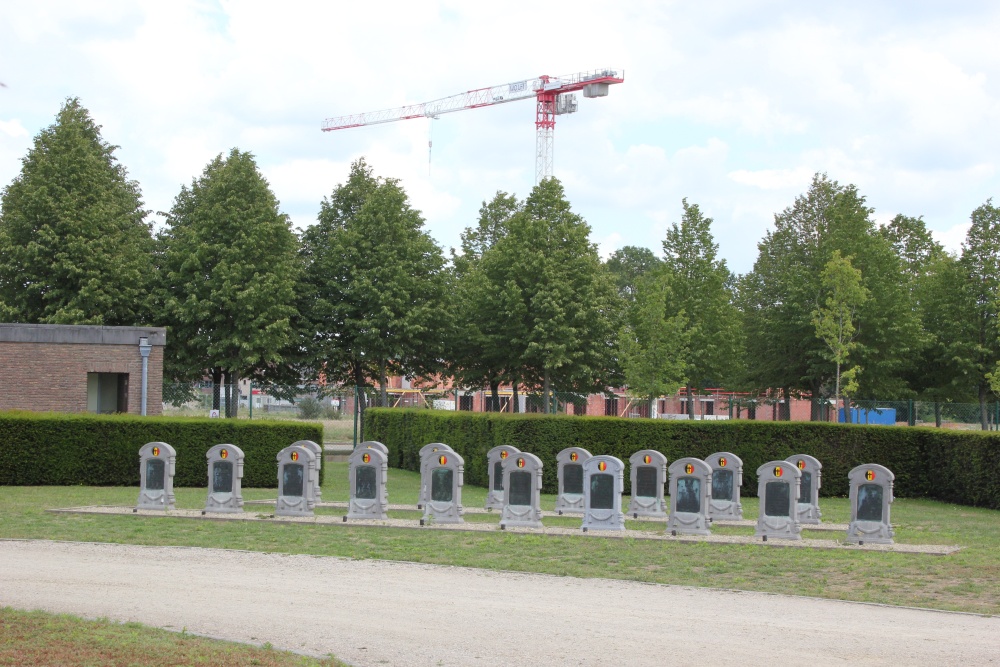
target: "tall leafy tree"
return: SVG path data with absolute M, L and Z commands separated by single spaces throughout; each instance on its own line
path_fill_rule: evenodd
M 612 276 L 620 296 L 626 301 L 634 301 L 639 283 L 644 277 L 657 271 L 662 264 L 662 260 L 651 250 L 647 248 L 634 246 L 625 246 L 613 252 L 604 265 Z
M 598 257 L 596 245 L 589 241 L 590 226 L 571 207 L 558 180 L 549 178 L 536 185 L 524 204 L 523 210 L 510 219 L 508 233 L 482 260 L 489 271 L 498 265 L 506 267 L 506 277 L 502 282 L 509 309 L 498 315 L 510 321 L 514 336 L 509 343 L 518 349 L 523 384 L 542 389 L 548 411 L 553 386 L 565 391 L 603 389 L 608 379 L 614 333 L 609 315 L 615 299 L 613 285 Z
M 266 377 L 269 369 L 281 363 L 292 334 L 291 320 L 295 315 L 295 286 L 298 278 L 297 241 L 287 216 L 279 211 L 279 204 L 251 154 L 234 148 L 225 156 L 219 154 L 189 186 L 183 186 L 167 216 L 167 227 L 161 235 L 161 279 L 160 298 L 164 313 L 171 323 L 166 362 L 168 371 L 176 378 L 193 378 L 210 372 L 216 382 L 233 388 L 242 377 Z M 226 415 L 236 415 L 237 402 L 227 395 Z
M 823 294 L 821 303 L 813 312 L 813 321 L 817 336 L 829 347 L 829 358 L 836 364 L 835 397 L 835 405 L 840 405 L 842 368 L 847 363 L 850 353 L 855 347 L 856 326 L 855 321 L 857 310 L 868 299 L 868 292 L 862 284 L 861 272 L 853 267 L 849 257 L 842 257 L 839 250 L 835 251 L 821 274 L 821 283 Z
M 697 204 L 689 204 L 685 198 L 682 202 L 683 210 L 682 220 L 669 228 L 663 244 L 665 268 L 669 275 L 672 293 L 671 310 L 672 314 L 685 313 L 687 321 L 687 345 L 684 358 L 689 385 L 687 394 L 691 397 L 691 387 L 720 386 L 735 377 L 741 360 L 742 335 L 739 312 L 734 302 L 733 277 L 724 260 L 718 257 L 718 247 L 711 232 L 712 219 L 704 216 Z M 688 410 L 691 419 L 695 418 L 694 410 Z
M 313 377 L 324 376 L 328 382 L 368 387 L 377 381 L 385 394 L 387 376 L 396 375 L 426 377 L 441 371 L 451 323 L 449 300 L 450 279 L 441 250 L 424 229 L 424 221 L 396 179 L 377 177 L 363 158 L 353 163 L 347 182 L 336 186 L 331 195 L 322 202 L 317 224 L 303 231 L 301 252 L 304 263 L 302 310 L 307 338 L 302 345 L 309 350 L 309 369 Z M 360 393 L 362 411 L 366 406 L 364 392 Z
M 153 276 L 153 242 L 138 184 L 132 180 L 114 155 L 116 147 L 103 140 L 99 127 L 77 98 L 70 98 L 63 104 L 55 123 L 36 135 L 33 147 L 23 159 L 21 173 L 3 190 L 0 228 L 0 316 L 9 321 L 32 323 L 129 325 L 150 321 L 144 305 Z

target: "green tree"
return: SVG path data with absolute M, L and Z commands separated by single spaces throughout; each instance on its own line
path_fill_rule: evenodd
M 687 382 L 687 348 L 690 332 L 684 311 L 667 316 L 673 294 L 670 287 L 670 274 L 662 270 L 637 281 L 634 300 L 618 337 L 619 356 L 628 394 L 649 401 L 651 417 L 653 415 L 652 405 L 657 397 L 673 394 Z
M 287 216 L 280 212 L 279 204 L 259 170 L 252 155 L 234 148 L 227 156 L 218 155 L 189 186 L 182 186 L 167 217 L 167 228 L 161 233 L 161 279 L 160 298 L 164 314 L 171 323 L 166 362 L 167 371 L 175 378 L 197 378 L 209 371 L 216 384 L 235 389 L 241 377 L 266 377 L 269 370 L 283 361 L 282 352 L 291 340 L 296 282 L 298 278 L 297 242 Z M 226 416 L 236 416 L 238 402 L 227 390 Z
M 712 219 L 704 216 L 696 204 L 690 204 L 684 198 L 682 220 L 669 228 L 663 244 L 665 269 L 669 273 L 671 289 L 670 314 L 685 314 L 687 322 L 687 344 L 684 359 L 689 384 L 687 392 L 690 399 L 693 387 L 722 386 L 736 377 L 742 356 L 742 334 L 739 312 L 734 302 L 733 277 L 724 260 L 718 257 L 718 247 L 711 232 Z M 690 418 L 695 419 L 694 409 L 688 409 Z
M 510 343 L 519 353 L 519 363 L 522 383 L 533 389 L 542 389 L 546 411 L 550 410 L 552 389 L 581 391 L 603 389 L 608 381 L 614 335 L 610 315 L 615 303 L 614 287 L 599 259 L 596 246 L 589 241 L 590 226 L 571 207 L 558 180 L 549 178 L 536 185 L 525 202 L 523 210 L 510 219 L 508 234 L 484 255 L 483 262 L 488 268 L 507 267 L 503 279 L 495 282 L 503 285 L 506 310 L 497 312 L 511 327 Z
M 3 190 L 0 217 L 0 317 L 8 321 L 31 323 L 131 325 L 149 322 L 145 303 L 153 275 L 153 242 L 138 184 L 130 179 L 114 154 L 116 148 L 103 140 L 98 126 L 77 98 L 70 98 L 63 104 L 55 123 L 36 135 L 33 147 L 23 159 L 21 173 Z
M 427 377 L 441 371 L 451 324 L 449 298 L 450 280 L 441 250 L 424 229 L 422 214 L 411 207 L 408 197 L 396 179 L 376 177 L 363 158 L 353 163 L 346 183 L 338 185 L 322 203 L 317 223 L 303 232 L 301 250 L 305 271 L 302 292 L 303 331 L 307 332 L 301 346 L 309 350 L 307 367 L 313 379 L 323 375 L 327 382 L 367 387 L 378 381 L 384 402 L 388 375 Z M 363 416 L 367 402 L 362 391 L 359 404 Z
M 619 294 L 624 301 L 634 301 L 640 280 L 645 276 L 654 272 L 660 268 L 662 262 L 653 251 L 647 248 L 634 246 L 624 246 L 613 253 L 604 264 L 613 278 Z
M 841 393 L 841 369 L 847 362 L 851 351 L 856 347 L 855 340 L 856 330 L 855 319 L 858 308 L 868 299 L 868 293 L 862 284 L 861 272 L 852 266 L 850 257 L 842 257 L 839 250 L 835 250 L 831 258 L 822 272 L 821 281 L 824 297 L 813 313 L 813 321 L 817 336 L 829 347 L 829 357 L 836 365 L 835 405 L 839 405 Z M 853 386 L 857 370 L 849 378 Z

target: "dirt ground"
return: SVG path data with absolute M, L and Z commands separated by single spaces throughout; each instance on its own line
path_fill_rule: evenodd
M 331 653 L 352 665 L 432 666 L 503 665 L 583 666 L 710 665 L 819 665 L 836 664 L 925 665 L 1000 665 L 1000 618 L 783 596 L 403 563 L 204 549 L 0 540 L 0 605 L 143 623 L 227 639 L 275 646 L 317 655 Z

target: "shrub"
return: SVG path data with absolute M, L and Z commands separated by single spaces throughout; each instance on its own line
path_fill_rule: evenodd
M 300 418 L 308 420 L 318 419 L 322 413 L 322 407 L 319 401 L 313 397 L 306 397 L 297 401 L 298 409 Z
M 744 461 L 743 495 L 756 495 L 758 466 L 797 454 L 811 454 L 823 463 L 821 495 L 844 496 L 849 492 L 848 471 L 863 463 L 882 463 L 896 474 L 895 493 L 902 497 L 929 497 L 950 502 L 1000 509 L 1000 433 L 946 431 L 927 428 L 853 425 L 805 422 L 714 421 L 676 421 L 555 415 L 478 413 L 371 408 L 366 413 L 365 437 L 383 442 L 390 449 L 390 466 L 419 471 L 418 450 L 429 442 L 444 442 L 465 458 L 465 479 L 470 484 L 487 486 L 486 452 L 494 446 L 505 444 L 539 456 L 545 464 L 543 479 L 545 492 L 555 493 L 557 486 L 556 454 L 567 446 L 580 446 L 595 454 L 610 454 L 625 461 L 639 449 L 656 449 L 671 461 L 688 456 L 703 458 L 717 451 L 731 451 Z M 629 479 L 626 473 L 626 494 L 629 490 Z
M 50 485 L 139 486 L 138 450 L 147 442 L 160 441 L 170 444 L 177 451 L 175 485 L 181 487 L 198 487 L 207 485 L 207 466 L 205 454 L 211 446 L 227 443 L 239 447 L 245 453 L 243 487 L 277 487 L 277 453 L 292 442 L 307 439 L 322 443 L 322 425 L 291 422 L 96 415 L 18 412 L 0 412 L 0 485 Z

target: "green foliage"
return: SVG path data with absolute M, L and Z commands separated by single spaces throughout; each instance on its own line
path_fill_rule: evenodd
M 310 396 L 301 399 L 297 401 L 297 405 L 300 418 L 308 420 L 317 419 L 323 414 L 323 407 L 316 398 Z
M 245 455 L 243 487 L 277 487 L 277 452 L 296 441 L 306 439 L 323 443 L 322 424 L 154 417 L 79 415 L 49 413 L 3 412 L 0 416 L 0 485 L 32 485 L 139 486 L 138 450 L 146 443 L 156 441 L 166 442 L 177 450 L 175 486 L 201 487 L 207 484 L 206 451 L 216 444 L 230 443 L 242 449 Z
M 620 297 L 628 302 L 635 299 L 639 284 L 647 275 L 654 273 L 662 267 L 662 261 L 648 248 L 633 246 L 624 246 L 613 253 L 605 263 L 605 267 L 613 279 Z
M 1000 434 L 955 431 L 924 428 L 851 425 L 806 422 L 706 421 L 666 421 L 614 418 L 377 409 L 370 412 L 365 436 L 388 445 L 391 466 L 419 471 L 418 449 L 431 442 L 444 442 L 465 458 L 465 480 L 470 484 L 487 486 L 486 452 L 503 443 L 540 456 L 544 464 L 544 489 L 553 494 L 557 487 L 556 454 L 564 448 L 577 445 L 595 454 L 609 454 L 626 461 L 638 449 L 650 448 L 662 452 L 671 461 L 688 456 L 703 458 L 717 451 L 731 451 L 744 461 L 743 495 L 756 495 L 758 466 L 797 454 L 811 454 L 823 463 L 822 495 L 843 496 L 849 492 L 848 472 L 857 465 L 876 462 L 889 468 L 896 476 L 894 488 L 898 497 L 928 497 L 949 502 L 1000 509 Z
M 836 365 L 836 375 L 835 404 L 839 404 L 841 392 L 842 366 L 847 362 L 850 352 L 856 347 L 855 338 L 855 316 L 858 309 L 868 298 L 868 291 L 862 284 L 861 272 L 851 265 L 850 257 L 842 257 L 839 250 L 836 250 L 821 274 L 821 285 L 826 298 L 813 312 L 813 321 L 817 336 L 829 347 L 829 357 Z M 849 395 L 857 388 L 858 366 L 850 370 L 850 388 L 845 388 L 843 392 Z
M 138 184 L 129 179 L 125 168 L 114 158 L 115 147 L 102 140 L 99 127 L 75 97 L 65 102 L 54 124 L 39 133 L 24 160 L 21 172 L 3 191 L 0 221 L 0 321 L 31 323 L 125 325 L 151 323 L 144 307 L 153 274 L 153 243 Z
M 390 375 L 429 376 L 440 370 L 446 337 L 451 325 L 448 304 L 448 276 L 441 250 L 427 233 L 420 212 L 412 208 L 405 192 L 396 179 L 376 177 L 362 158 L 353 164 L 347 183 L 338 186 L 322 203 L 318 222 L 303 232 L 301 256 L 305 266 L 301 302 L 303 347 L 309 348 L 308 372 L 313 378 L 323 374 L 328 382 L 367 386 Z
M 207 165 L 202 175 L 178 193 L 167 219 L 168 227 L 161 236 L 161 280 L 160 297 L 164 317 L 171 323 L 165 361 L 167 375 L 176 379 L 201 378 L 208 369 L 220 369 L 231 374 L 228 384 L 236 384 L 236 377 L 256 376 L 282 360 L 281 352 L 291 339 L 291 318 L 295 317 L 294 291 L 299 269 L 296 258 L 297 243 L 287 216 L 279 212 L 278 202 L 250 154 L 233 148 L 226 157 L 220 154 Z

